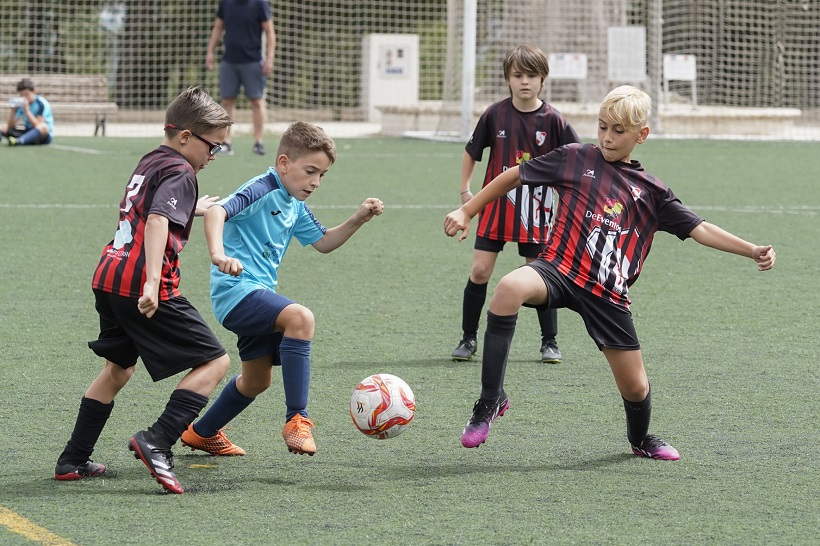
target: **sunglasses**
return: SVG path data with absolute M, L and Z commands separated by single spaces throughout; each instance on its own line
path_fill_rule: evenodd
M 223 145 L 210 141 L 199 135 L 189 130 L 192 136 L 193 136 L 204 143 L 209 147 L 209 155 L 215 155 L 219 153 L 222 149 Z M 186 130 L 175 126 L 172 124 L 168 124 L 163 128 L 165 129 Z

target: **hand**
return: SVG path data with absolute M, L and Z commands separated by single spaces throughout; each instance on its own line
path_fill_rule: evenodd
M 382 201 L 376 198 L 367 198 L 356 212 L 363 217 L 363 222 L 368 222 L 375 216 L 381 215 L 384 209 L 384 205 Z
M 771 269 L 774 265 L 776 258 L 776 254 L 771 244 L 766 246 L 756 246 L 753 252 L 753 258 L 758 264 L 759 271 L 763 271 Z
M 465 239 L 469 231 L 470 222 L 471 218 L 460 208 L 446 215 L 444 223 L 444 230 L 446 235 L 452 237 L 456 235 L 460 230 L 462 233 L 458 240 L 461 241 Z
M 206 69 L 210 71 L 211 70 L 213 69 L 214 65 L 214 57 L 213 53 L 209 51 L 206 55 Z
M 267 61 L 269 60 L 263 60 L 262 67 L 262 73 L 265 75 L 269 75 L 273 70 L 273 60 Z
M 151 282 L 145 282 L 143 289 L 143 294 L 138 301 L 138 309 L 141 314 L 146 315 L 146 317 L 150 319 L 154 314 L 158 308 L 159 300 L 158 291 L 158 287 Z
M 203 216 L 209 207 L 210 208 L 212 206 L 220 199 L 219 196 L 214 196 L 212 197 L 206 194 L 201 197 L 197 200 L 195 211 L 195 216 Z
M 236 277 L 240 276 L 243 270 L 243 267 L 241 263 L 238 259 L 229 257 L 221 253 L 220 255 L 212 256 L 212 263 L 217 266 L 220 272 Z

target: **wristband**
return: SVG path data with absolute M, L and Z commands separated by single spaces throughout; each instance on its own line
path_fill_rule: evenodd
M 461 192 L 461 196 L 462 195 L 465 193 L 466 193 L 470 192 L 469 188 L 468 190 L 465 190 Z

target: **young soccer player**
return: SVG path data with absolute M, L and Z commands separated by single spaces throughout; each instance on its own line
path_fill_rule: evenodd
M 539 98 L 550 69 L 544 53 L 536 47 L 524 45 L 508 51 L 503 63 L 504 77 L 510 91 L 510 97 L 491 105 L 481 116 L 463 154 L 460 192 L 462 203 L 467 203 L 473 196 L 470 190 L 470 184 L 477 162 L 481 161 L 484 148 L 490 149 L 484 185 L 509 168 L 546 153 L 561 145 L 579 142 L 577 134 L 558 111 Z M 520 186 L 480 209 L 471 272 L 463 293 L 462 310 L 462 338 L 452 355 L 452 361 L 468 361 L 476 353 L 479 321 L 486 299 L 488 284 L 498 257 L 507 242 L 517 243 L 519 254 L 528 263 L 535 259 L 543 248 L 549 235 L 554 197 L 552 188 L 545 186 Z M 541 331 L 541 361 L 547 363 L 560 363 L 562 358 L 557 343 L 557 309 L 541 308 L 537 310 Z
M 106 466 L 91 461 L 90 456 L 114 405 L 114 398 L 134 373 L 137 359 L 141 358 L 152 379 L 158 381 L 190 369 L 174 390 L 163 412 L 154 424 L 131 437 L 127 446 L 148 468 L 152 476 L 169 492 L 184 493 L 174 471 L 172 446 L 205 406 L 212 391 L 227 372 L 230 362 L 225 350 L 197 311 L 179 291 L 179 254 L 188 240 L 195 215 L 201 216 L 217 198 L 198 197 L 197 173 L 213 160 L 231 122 L 227 112 L 199 87 L 192 87 L 178 96 L 167 108 L 163 144 L 142 158 L 128 181 L 120 207 L 118 226 L 113 239 L 104 249 L 92 282 L 100 324 L 99 338 L 89 343 L 90 348 L 106 361 L 104 367 L 82 398 L 73 432 L 56 464 L 55 477 L 59 480 L 74 480 L 102 475 Z
M 47 99 L 37 93 L 33 81 L 25 77 L 17 83 L 16 89 L 20 97 L 10 102 L 10 111 L 5 129 L 0 130 L 0 141 L 4 135 L 9 146 L 50 144 L 54 129 L 53 113 L 51 106 Z
M 472 448 L 486 441 L 492 421 L 505 413 L 511 404 L 502 386 L 519 307 L 567 307 L 580 314 L 590 335 L 609 363 L 625 407 L 628 439 L 635 455 L 667 460 L 678 460 L 679 452 L 657 436 L 650 435 L 651 392 L 629 306 L 628 289 L 639 275 L 657 230 L 668 232 L 685 241 L 689 236 L 702 245 L 753 259 L 761 272 L 773 268 L 776 256 L 772 247 L 752 244 L 707 222 L 682 204 L 670 189 L 630 157 L 636 145 L 643 143 L 649 134 L 650 97 L 632 86 L 621 86 L 608 93 L 599 110 L 598 145 L 572 144 L 502 173 L 465 205 L 445 217 L 444 232 L 451 237 L 462 231 L 461 240 L 465 239 L 471 219 L 488 203 L 518 186 L 549 184 L 557 189 L 559 198 L 552 238 L 537 260 L 504 276 L 491 297 L 482 366 L 482 391 L 462 435 L 462 446 Z
M 361 227 L 383 211 L 383 202 L 369 197 L 348 220 L 328 230 L 315 219 L 305 202 L 318 188 L 336 157 L 335 143 L 321 128 L 298 121 L 290 126 L 280 139 L 275 166 L 238 188 L 236 192 L 210 209 L 205 216 L 206 237 L 211 257 L 211 296 L 214 313 L 221 324 L 238 335 L 238 346 L 243 372 L 231 379 L 206 413 L 182 434 L 183 445 L 215 455 L 244 455 L 245 451 L 228 440 L 222 429 L 271 385 L 273 366 L 281 366 L 286 407 L 285 424 L 282 434 L 288 450 L 292 453 L 314 455 L 317 449 L 310 429 L 314 426 L 307 412 L 310 371 L 310 354 L 315 325 L 313 314 L 309 309 L 275 292 L 281 260 L 294 237 L 304 246 L 310 244 L 321 253 L 329 253 L 342 245 Z

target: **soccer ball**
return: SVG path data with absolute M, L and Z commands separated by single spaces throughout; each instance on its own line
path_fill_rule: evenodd
M 350 405 L 350 414 L 356 428 L 368 437 L 379 439 L 385 439 L 392 438 L 402 433 L 412 420 L 415 412 L 415 397 L 407 383 L 395 375 L 381 373 L 369 376 L 362 380 L 355 388 L 352 395 Z

